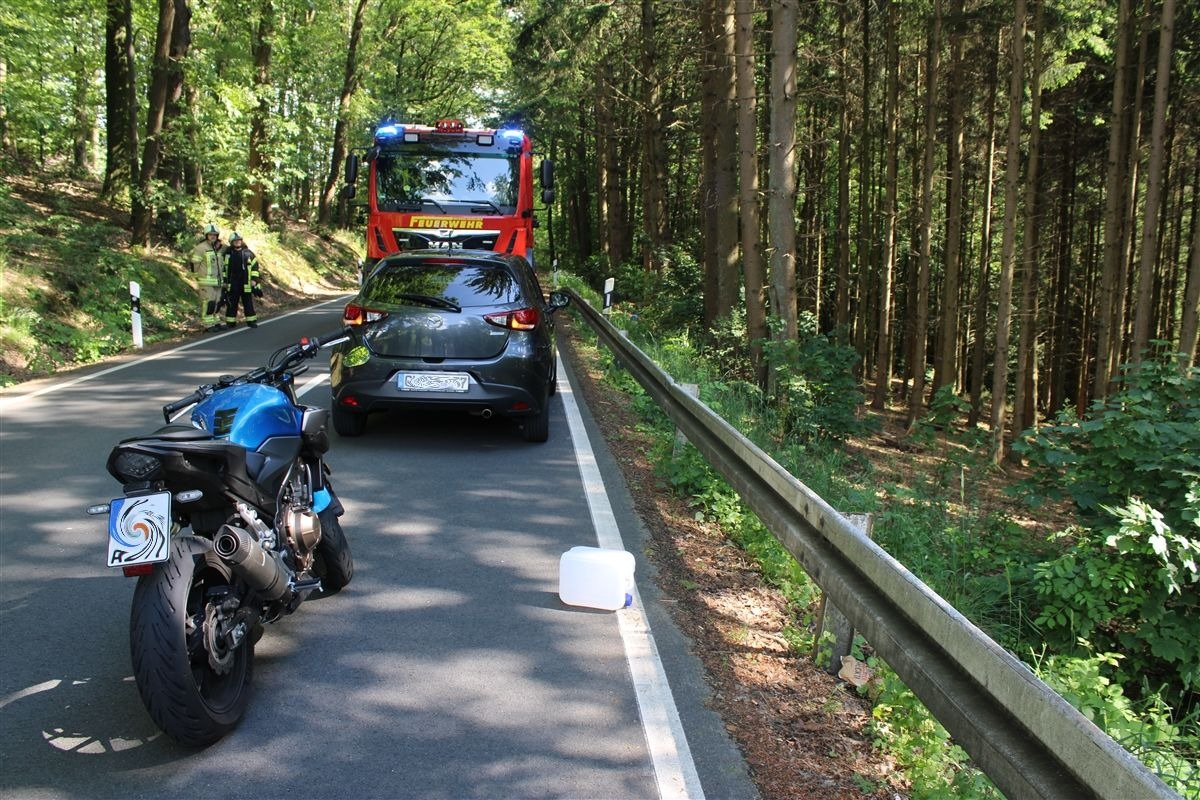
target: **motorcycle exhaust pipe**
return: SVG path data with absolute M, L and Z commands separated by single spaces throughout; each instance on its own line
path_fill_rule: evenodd
M 290 576 L 282 563 L 260 545 L 246 530 L 226 524 L 221 527 L 214 540 L 214 550 L 235 572 L 268 601 L 279 601 L 290 592 Z

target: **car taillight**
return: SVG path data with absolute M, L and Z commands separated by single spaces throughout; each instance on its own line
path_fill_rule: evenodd
M 484 319 L 491 324 L 504 328 L 515 330 L 532 330 L 536 328 L 540 320 L 540 312 L 535 308 L 525 308 L 506 312 L 498 312 L 485 315 Z
M 382 319 L 387 316 L 387 312 L 371 309 L 354 304 L 348 304 L 345 308 L 343 318 L 344 324 L 349 325 L 360 325 L 367 323 L 375 322 Z

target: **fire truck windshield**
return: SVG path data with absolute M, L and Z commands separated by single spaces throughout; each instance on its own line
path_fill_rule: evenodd
M 376 203 L 380 211 L 418 211 L 427 205 L 440 212 L 456 211 L 461 213 L 466 205 L 472 213 L 515 214 L 519 187 L 519 159 L 517 155 L 459 152 L 436 146 L 410 146 L 403 149 L 382 153 L 375 162 Z

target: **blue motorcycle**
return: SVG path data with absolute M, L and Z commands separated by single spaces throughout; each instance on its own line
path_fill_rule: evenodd
M 353 559 L 339 519 L 343 512 L 323 457 L 328 450 L 327 410 L 298 404 L 293 383 L 321 348 L 346 340 L 348 328 L 325 337 L 306 339 L 276 351 L 267 365 L 240 376 L 225 376 L 162 408 L 167 425 L 148 435 L 123 440 L 111 451 L 106 468 L 124 486 L 124 497 L 87 509 L 90 514 L 109 514 L 108 565 L 138 578 L 131 611 L 131 649 L 136 685 L 155 724 L 179 743 L 196 747 L 210 745 L 235 727 L 249 702 L 254 649 L 265 625 L 295 611 L 305 599 L 334 595 L 353 578 Z M 192 405 L 191 424 L 172 424 L 173 415 Z

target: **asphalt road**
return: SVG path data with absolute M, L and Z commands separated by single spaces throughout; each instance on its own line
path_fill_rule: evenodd
M 119 487 L 103 468 L 111 444 L 160 424 L 160 407 L 223 372 L 239 373 L 258 365 L 281 344 L 337 327 L 340 305 L 333 302 L 237 331 L 22 387 L 0 398 L 0 796 L 7 798 L 316 798 L 556 798 L 755 797 L 744 763 L 710 710 L 698 664 L 659 603 L 640 546 L 644 534 L 585 408 L 575 415 L 569 365 L 561 374 L 548 444 L 528 445 L 510 422 L 458 416 L 376 416 L 361 439 L 334 439 L 328 463 L 347 512 L 342 521 L 357 563 L 354 582 L 339 596 L 309 603 L 268 630 L 256 649 L 254 696 L 241 726 L 220 742 L 200 752 L 181 748 L 159 733 L 143 709 L 132 680 L 127 618 L 134 582 L 105 567 L 104 519 L 83 516 L 84 506 L 110 499 Z M 557 597 L 558 558 L 573 545 L 593 545 L 617 535 L 638 558 L 639 605 L 616 614 L 565 607 Z M 327 406 L 328 383 L 315 383 L 301 401 Z M 319 358 L 299 386 L 328 370 Z

